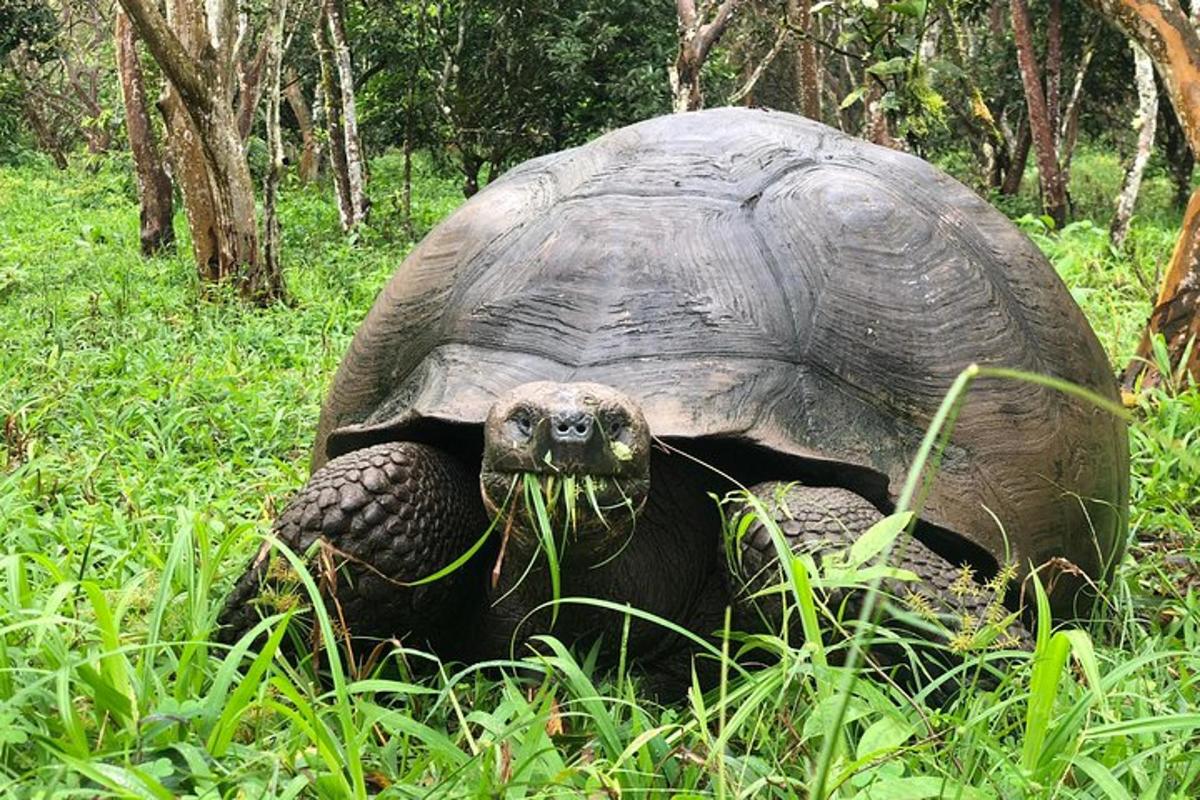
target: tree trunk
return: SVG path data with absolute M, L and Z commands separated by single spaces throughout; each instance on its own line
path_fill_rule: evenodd
M 131 21 L 174 89 L 165 101 L 174 152 L 194 240 L 200 276 L 207 281 L 234 281 L 243 297 L 264 304 L 277 298 L 274 281 L 259 274 L 265 263 L 260 259 L 254 190 L 233 107 L 233 74 L 236 9 L 231 0 L 212 0 L 202 5 L 186 0 L 172 0 L 168 4 L 168 18 L 164 18 L 153 0 L 120 0 Z M 202 186 L 206 182 L 208 189 L 206 203 Z
M 267 142 L 270 162 L 264 185 L 263 246 L 264 266 L 254 276 L 262 284 L 253 288 L 255 294 L 279 297 L 284 295 L 280 252 L 282 243 L 281 231 L 277 213 L 278 191 L 284 168 L 284 159 L 280 121 L 282 61 L 283 53 L 283 30 L 287 9 L 287 0 L 273 0 L 270 20 L 266 36 L 266 89 L 268 93 L 266 115 Z
M 864 79 L 869 87 L 867 92 L 863 99 L 863 104 L 865 109 L 863 137 L 876 144 L 898 150 L 904 150 L 903 143 L 892 135 L 887 114 L 882 105 L 883 90 L 869 75 L 864 74 Z
M 412 161 L 414 130 L 413 120 L 414 88 L 414 81 L 409 81 L 407 88 L 407 100 L 405 106 L 405 130 L 403 148 L 404 162 L 403 166 L 402 211 L 405 229 L 411 238 L 413 234 L 412 213 Z
M 1194 155 L 1200 152 L 1200 37 L 1176 0 L 1084 0 L 1145 50 L 1154 64 Z M 1151 360 L 1153 338 L 1161 335 L 1165 338 L 1171 370 L 1185 370 L 1200 380 L 1200 346 L 1192 346 L 1186 364 L 1183 355 L 1200 334 L 1200 191 L 1193 193 L 1185 212 L 1181 232 L 1159 291 L 1156 303 L 1134 358 L 1125 370 L 1122 383 L 1127 390 L 1137 388 L 1139 381 L 1155 383 L 1161 378 Z
M 483 165 L 483 160 L 471 151 L 467 150 L 461 153 L 462 170 L 464 175 L 463 195 L 468 199 L 478 193 L 479 187 L 479 175 Z
M 672 94 L 672 108 L 676 113 L 703 109 L 703 96 L 700 84 L 700 65 L 692 48 L 682 41 L 675 62 L 670 69 L 669 77 Z
M 767 54 L 763 56 L 755 66 L 751 69 L 749 57 L 745 60 L 743 73 L 744 77 L 742 86 L 728 97 L 728 105 L 735 105 L 742 101 L 748 107 L 754 105 L 754 89 L 765 72 L 775 60 L 788 37 L 788 28 L 781 26 L 774 42 Z
M 1139 131 L 1135 153 L 1129 164 L 1110 227 L 1110 238 L 1114 247 L 1121 248 L 1128 232 L 1144 171 L 1152 153 L 1156 129 L 1158 99 L 1153 67 L 1149 57 L 1139 45 L 1132 44 L 1135 61 L 1135 79 L 1139 100 L 1137 116 L 1135 125 Z
M 353 209 L 351 199 L 341 115 L 340 93 L 335 72 L 327 27 L 319 21 L 312 34 L 320 65 L 320 98 L 325 118 L 331 169 L 341 229 L 348 232 L 353 226 Z
M 788 0 L 787 9 L 787 17 L 792 27 L 801 33 L 796 36 L 796 51 L 793 56 L 794 79 L 797 91 L 797 107 L 801 114 L 817 121 L 821 121 L 821 91 L 817 48 L 813 37 L 814 29 L 813 20 L 811 12 L 812 0 Z
M 1043 209 L 1060 228 L 1065 224 L 1068 211 L 1066 193 L 1058 163 L 1054 129 L 1039 76 L 1028 9 L 1025 0 L 1010 0 L 1013 33 L 1027 106 L 1030 129 L 1038 167 Z
M 350 226 L 354 227 L 367 221 L 369 210 L 369 202 L 365 189 L 367 177 L 358 130 L 351 57 L 345 30 L 345 11 L 344 0 L 324 0 L 325 11 L 333 57 L 338 76 L 340 109 L 346 166 L 346 176 L 350 202 Z
M 1062 64 L 1062 0 L 1049 0 L 1047 19 L 1047 26 L 1045 91 L 1048 119 L 1057 155 L 1059 147 L 1060 95 Z
M 147 108 L 144 81 L 132 26 L 126 14 L 118 8 L 115 17 L 115 36 L 118 71 L 124 104 L 127 133 L 136 173 L 140 208 L 140 234 L 141 250 L 144 255 L 151 255 L 171 246 L 174 242 L 172 185 L 163 167 L 154 138 L 152 125 Z
M 23 91 L 21 101 L 22 111 L 30 127 L 33 131 L 38 144 L 38 149 L 50 156 L 57 169 L 62 170 L 67 169 L 68 163 L 64 150 L 39 111 L 33 98 L 28 92 Z
M 320 152 L 315 134 L 311 110 L 305 98 L 298 74 L 294 67 L 287 67 L 283 93 L 288 102 L 301 134 L 302 148 L 299 163 L 299 177 L 302 183 L 309 183 L 316 179 L 319 171 Z
M 1173 109 L 1169 104 L 1160 105 L 1160 125 L 1165 134 L 1164 139 L 1167 165 L 1175 188 L 1174 205 L 1181 213 L 1186 207 L 1190 194 L 1195 161 L 1183 131 Z
M 268 46 L 265 40 L 253 57 L 238 64 L 238 102 L 237 123 L 239 135 L 244 143 L 252 132 L 255 118 L 262 94 L 262 80 L 264 63 L 268 56 Z
M 1001 194 L 1007 196 L 1016 196 L 1019 192 L 1032 144 L 1032 137 L 1028 123 L 1026 119 L 1022 119 L 1017 132 L 1009 158 L 1008 168 L 1000 189 Z
M 1058 159 L 1063 175 L 1063 181 L 1066 186 L 1070 187 L 1070 167 L 1078 134 L 1078 126 L 1082 102 L 1084 81 L 1095 53 L 1100 31 L 1098 26 L 1087 39 L 1082 49 L 1071 93 L 1064 112 L 1060 127 L 1058 146 Z
M 86 113 L 80 121 L 80 130 L 85 139 L 90 154 L 102 154 L 108 152 L 112 145 L 112 137 L 104 119 L 107 113 L 99 100 L 99 86 L 96 74 L 90 72 L 88 85 L 84 85 L 80 65 L 73 59 L 64 55 L 59 58 L 70 89 Z
M 216 214 L 213 203 L 204 153 L 200 143 L 200 137 L 177 92 L 168 83 L 158 104 L 166 125 L 167 135 L 166 147 L 172 166 L 172 174 L 181 191 L 184 210 L 192 243 L 193 255 L 201 282 L 216 282 L 219 278 Z
M 741 0 L 723 0 L 710 23 L 705 23 L 697 11 L 694 0 L 676 0 L 679 42 L 676 59 L 669 69 L 669 77 L 675 113 L 703 109 L 703 95 L 700 81 L 701 71 L 711 49 L 725 32 Z

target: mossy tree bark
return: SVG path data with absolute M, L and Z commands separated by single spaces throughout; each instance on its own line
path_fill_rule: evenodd
M 151 255 L 172 245 L 175 238 L 173 224 L 173 187 L 160 158 L 146 101 L 145 85 L 133 29 L 126 14 L 118 8 L 115 17 L 115 40 L 119 79 L 123 100 L 127 135 L 136 173 L 140 208 L 140 235 L 141 249 L 144 255 Z
M 335 104 L 339 127 L 339 138 L 333 139 L 334 132 L 331 126 L 331 153 L 340 148 L 343 155 L 331 159 L 335 170 L 343 170 L 343 185 L 339 183 L 339 200 L 347 201 L 345 208 L 341 208 L 343 230 L 349 230 L 367 221 L 370 205 L 366 190 L 367 173 L 358 128 L 352 64 L 345 23 L 346 11 L 344 0 L 323 0 L 322 23 L 327 30 L 328 38 L 321 42 L 322 71 L 326 89 L 325 98 L 330 110 L 327 116 L 332 120 L 336 114 L 331 110 Z M 332 83 L 324 77 L 327 69 L 336 74 L 336 82 Z
M 1137 116 L 1134 121 L 1138 134 L 1135 152 L 1129 162 L 1110 226 L 1110 239 L 1114 247 L 1122 247 L 1127 235 L 1145 169 L 1152 153 L 1155 136 L 1158 108 L 1158 96 L 1152 63 L 1144 50 L 1134 42 L 1133 47 L 1135 62 L 1135 80 L 1139 99 Z
M 1200 36 L 1177 0 L 1086 0 L 1087 4 L 1144 49 L 1152 60 L 1193 154 L 1200 153 Z M 1200 337 L 1200 191 L 1193 193 L 1185 211 L 1181 231 L 1136 355 L 1124 372 L 1123 385 L 1128 390 L 1162 380 L 1151 358 L 1153 337 L 1164 336 L 1173 371 L 1185 370 L 1200 380 L 1200 347 L 1192 346 L 1185 361 L 1190 344 Z
M 176 165 L 189 176 L 182 179 L 201 280 L 213 282 L 235 282 L 242 296 L 264 304 L 283 297 L 283 285 L 278 276 L 269 274 L 261 256 L 253 185 L 238 126 L 238 116 L 234 107 L 237 7 L 231 0 L 213 0 L 203 5 L 185 0 L 170 0 L 165 17 L 156 3 L 146 0 L 120 0 L 121 5 L 173 88 L 165 103 L 173 139 L 183 137 L 177 148 L 173 142 Z

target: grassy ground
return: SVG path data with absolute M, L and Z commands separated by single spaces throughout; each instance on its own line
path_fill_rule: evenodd
M 1087 629 L 1043 634 L 1036 658 L 1020 657 L 998 689 L 966 691 L 948 707 L 934 710 L 879 681 L 848 682 L 821 647 L 780 648 L 781 663 L 676 708 L 637 698 L 624 676 L 602 677 L 564 651 L 542 665 L 550 679 L 534 689 L 471 671 L 421 683 L 339 675 L 323 688 L 281 658 L 220 661 L 208 641 L 222 594 L 290 492 L 300 486 L 322 391 L 362 313 L 411 244 L 396 216 L 397 163 L 388 158 L 375 163 L 376 223 L 353 246 L 337 235 L 335 214 L 322 192 L 290 187 L 283 212 L 292 306 L 258 310 L 221 296 L 200 301 L 187 251 L 150 260 L 139 258 L 131 179 L 122 163 L 62 174 L 38 165 L 0 170 L 0 537 L 0 797 L 352 797 L 380 791 L 383 796 L 811 796 L 819 787 L 843 798 L 1194 797 L 1200 794 L 1200 580 L 1197 576 L 1200 471 L 1185 450 L 1200 450 L 1200 393 L 1151 397 L 1135 412 L 1133 546 L 1096 621 Z M 1084 151 L 1075 165 L 1076 194 L 1097 218 L 1049 235 L 1031 215 L 1021 221 L 1051 256 L 1117 363 L 1129 356 L 1148 308 L 1146 287 L 1169 253 L 1175 220 L 1162 179 L 1153 179 L 1127 253 L 1112 253 L 1106 243 L 1103 199 L 1116 193 L 1116 160 Z M 419 174 L 416 227 L 426 228 L 456 205 L 456 182 Z M 1027 196 L 1007 209 L 1020 218 L 1030 207 Z

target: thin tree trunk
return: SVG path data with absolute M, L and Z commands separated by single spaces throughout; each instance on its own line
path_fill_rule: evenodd
M 1172 107 L 1168 104 L 1164 106 L 1160 104 L 1161 126 L 1165 134 L 1164 139 L 1167 163 L 1175 188 L 1174 205 L 1181 212 L 1186 208 L 1191 191 L 1191 186 L 1195 163 L 1195 158 L 1189 147 L 1184 133 Z
M 1049 0 L 1047 19 L 1046 67 L 1045 84 L 1047 114 L 1057 156 L 1059 145 L 1060 117 L 1060 95 L 1062 64 L 1062 0 Z
M 794 79 L 797 91 L 797 108 L 804 116 L 821 121 L 821 91 L 817 47 L 813 37 L 814 24 L 811 12 L 812 0 L 788 0 L 787 9 L 787 17 L 792 27 L 801 32 L 796 38 L 796 51 L 793 56 Z
M 1087 4 L 1144 48 L 1154 64 L 1194 155 L 1200 151 L 1200 37 L 1176 0 L 1084 0 Z M 1153 383 L 1159 380 L 1156 366 L 1151 364 L 1152 338 L 1164 336 L 1172 370 L 1183 370 L 1200 380 L 1200 346 L 1194 346 L 1200 335 L 1200 190 L 1192 194 L 1185 212 L 1180 234 L 1151 315 L 1136 354 L 1124 372 L 1123 385 L 1128 391 L 1136 388 L 1143 380 Z
M 955 106 L 955 111 L 969 132 L 968 142 L 974 151 L 982 168 L 983 184 L 986 190 L 996 189 L 1000 187 L 1007 172 L 1012 153 L 1001 127 L 978 86 L 972 78 L 970 65 L 974 62 L 974 43 L 959 19 L 947 10 L 939 20 L 949 37 L 948 55 L 954 65 L 959 68 L 960 82 L 965 92 L 970 98 L 970 114 L 966 113 Z M 937 53 L 928 53 L 925 58 L 932 59 Z
M 267 141 L 270 163 L 264 183 L 263 249 L 264 267 L 256 272 L 256 279 L 262 284 L 253 288 L 256 294 L 282 297 L 283 285 L 280 250 L 282 239 L 277 210 L 279 187 L 284 167 L 284 159 L 280 121 L 282 60 L 283 56 L 283 30 L 287 9 L 287 0 L 273 0 L 266 42 L 266 88 L 267 94 L 266 125 Z
M 144 255 L 151 255 L 171 246 L 174 242 L 172 185 L 163 167 L 154 138 L 152 125 L 147 108 L 144 81 L 132 26 L 126 14 L 118 7 L 115 16 L 115 38 L 118 70 L 125 111 L 126 128 L 136 173 L 140 208 L 140 236 L 141 250 Z
M 711 49 L 725 32 L 741 0 L 724 0 L 717 9 L 711 22 L 705 24 L 693 0 L 676 0 L 679 42 L 676 59 L 669 69 L 669 77 L 673 100 L 673 109 L 677 112 L 697 110 L 703 107 L 703 95 L 700 81 L 701 71 Z M 706 9 L 707 3 L 700 8 L 701 13 Z
M 268 46 L 265 40 L 253 57 L 238 64 L 238 102 L 237 123 L 239 135 L 243 142 L 247 140 L 251 134 L 258 107 L 261 101 L 264 63 L 268 57 Z
M 85 86 L 81 77 L 80 67 L 73 59 L 63 55 L 59 59 L 71 91 L 82 106 L 86 114 L 80 121 L 80 130 L 85 139 L 90 154 L 100 154 L 108 152 L 112 145 L 112 137 L 107 126 L 103 121 L 106 115 L 105 110 L 98 100 L 99 89 L 95 74 L 90 75 L 89 85 Z
M 412 159 L 414 128 L 413 121 L 414 81 L 409 80 L 407 90 L 407 100 L 405 114 L 405 134 L 403 148 L 404 163 L 403 168 L 402 203 L 402 213 L 406 229 L 411 237 L 413 232 L 412 217 Z
M 295 68 L 289 66 L 286 71 L 283 93 L 297 122 L 301 136 L 302 146 L 299 162 L 299 177 L 302 183 L 308 183 L 316 179 L 319 171 L 320 152 L 314 129 L 312 114 L 304 95 L 299 76 Z
M 1072 88 L 1061 123 L 1058 143 L 1058 160 L 1063 173 L 1063 180 L 1066 185 L 1070 186 L 1070 166 L 1078 134 L 1078 126 L 1082 102 L 1084 82 L 1096 50 L 1100 30 L 1097 26 L 1087 39 L 1082 49 Z
M 351 57 L 345 30 L 345 9 L 343 0 L 324 0 L 330 38 L 340 91 L 341 117 L 346 163 L 346 174 L 350 200 L 351 227 L 366 223 L 369 211 L 369 202 L 365 188 L 367 177 L 358 130 Z
M 1058 163 L 1057 152 L 1051 118 L 1039 76 L 1028 9 L 1025 0 L 1010 0 L 1013 34 L 1027 104 L 1029 124 L 1038 167 L 1043 209 L 1060 228 L 1065 224 L 1068 211 L 1066 193 Z
M 180 188 L 198 274 L 202 282 L 217 282 L 222 274 L 218 262 L 218 254 L 216 216 L 203 149 L 200 143 L 200 135 L 188 114 L 178 93 L 168 84 L 159 102 L 159 107 L 165 121 L 167 132 L 167 148 L 172 166 L 172 174 Z
M 1152 153 L 1156 127 L 1158 99 L 1152 62 L 1143 48 L 1133 43 L 1135 66 L 1135 79 L 1139 100 L 1137 117 L 1135 123 L 1139 131 L 1135 153 L 1129 164 L 1110 227 L 1110 238 L 1114 247 L 1121 248 L 1128 232 L 1144 171 Z
M 314 30 L 313 38 L 320 65 L 320 97 L 325 119 L 331 169 L 342 231 L 349 231 L 353 226 L 353 210 L 349 186 L 348 171 L 341 115 L 340 96 L 327 27 L 319 22 Z
M 753 104 L 753 91 L 765 71 L 774 61 L 788 37 L 788 31 L 786 27 L 781 27 L 771 48 L 765 56 L 751 69 L 744 79 L 743 85 L 728 98 L 728 104 L 734 105 L 744 100 L 748 106 Z M 749 69 L 749 61 L 747 60 L 745 66 Z
M 863 74 L 869 88 L 863 99 L 865 110 L 863 137 L 874 143 L 893 149 L 904 150 L 903 143 L 892 135 L 888 116 L 882 105 L 883 90 L 869 75 Z
M 1019 192 L 1032 144 L 1032 137 L 1027 120 L 1023 118 L 1018 128 L 1010 155 L 1008 168 L 1000 189 L 1002 195 L 1009 196 L 1016 196 Z
M 33 132 L 37 141 L 39 150 L 49 155 L 59 170 L 67 170 L 68 162 L 61 144 L 44 118 L 38 108 L 30 87 L 26 81 L 19 67 L 14 67 L 14 73 L 21 88 L 20 92 L 22 113 Z M 15 53 L 10 53 L 10 59 L 16 61 Z

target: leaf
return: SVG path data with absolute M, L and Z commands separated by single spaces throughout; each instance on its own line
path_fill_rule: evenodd
M 893 12 L 901 15 L 916 19 L 924 17 L 926 10 L 926 4 L 925 0 L 900 0 L 900 2 L 896 2 L 889 5 L 888 9 Z
M 929 798 L 960 798 L 964 800 L 979 800 L 991 796 L 971 787 L 965 786 L 946 778 L 922 776 L 918 777 L 889 777 L 878 781 L 855 796 L 860 800 L 925 800 Z
M 1035 651 L 1033 671 L 1030 681 L 1030 693 L 1022 758 L 1022 763 L 1031 775 L 1044 758 L 1042 751 L 1049 727 L 1050 720 L 1060 681 L 1070 649 L 1070 640 L 1060 631 L 1050 637 L 1043 648 L 1041 640 Z
M 879 76 L 885 76 L 901 74 L 907 72 L 909 65 L 908 59 L 901 57 L 895 57 L 871 65 L 865 70 L 869 73 Z
M 632 460 L 633 456 L 632 450 L 625 443 L 618 441 L 614 441 L 611 445 L 611 449 L 615 458 L 620 461 L 625 462 Z
M 851 567 L 859 567 L 891 546 L 896 539 L 912 522 L 914 514 L 910 511 L 891 514 L 875 523 L 852 544 L 849 551 L 849 562 Z
M 856 752 L 856 758 L 861 760 L 886 753 L 896 749 L 909 739 L 913 731 L 913 726 L 905 720 L 890 716 L 885 716 L 869 726 L 860 739 Z
M 839 109 L 845 109 L 860 101 L 865 95 L 867 90 L 865 86 L 860 86 L 848 94 L 842 101 L 839 106 Z

